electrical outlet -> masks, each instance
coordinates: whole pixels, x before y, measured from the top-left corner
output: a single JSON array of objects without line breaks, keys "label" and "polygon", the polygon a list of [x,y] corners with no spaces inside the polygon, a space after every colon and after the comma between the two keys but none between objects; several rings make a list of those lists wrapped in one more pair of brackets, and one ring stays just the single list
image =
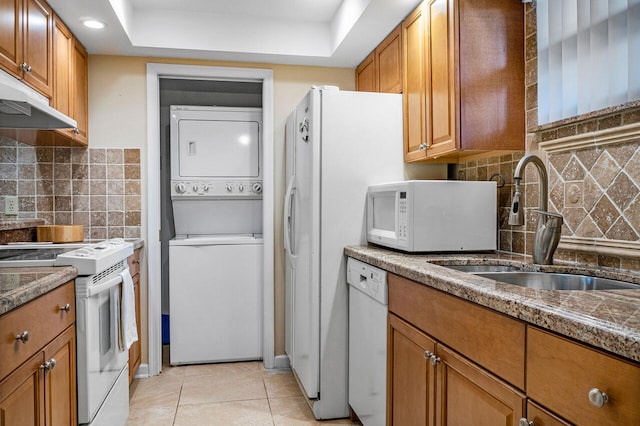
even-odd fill
[{"label": "electrical outlet", "polygon": [[5,196],[5,214],[8,215],[18,215],[18,197],[16,196]]}]

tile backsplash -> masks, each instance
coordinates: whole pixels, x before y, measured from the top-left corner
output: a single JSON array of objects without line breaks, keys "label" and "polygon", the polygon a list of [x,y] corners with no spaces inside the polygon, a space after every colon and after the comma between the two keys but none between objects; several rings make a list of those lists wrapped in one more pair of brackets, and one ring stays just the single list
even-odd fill
[{"label": "tile backsplash", "polygon": [[0,209],[0,220],[24,219],[43,218],[47,224],[80,224],[85,226],[85,239],[126,238],[139,238],[141,234],[141,174],[139,149],[107,149],[64,147],[32,146],[10,139],[0,137],[0,206],[4,206],[4,196],[18,196],[19,213],[17,217],[4,215],[4,208]]}]

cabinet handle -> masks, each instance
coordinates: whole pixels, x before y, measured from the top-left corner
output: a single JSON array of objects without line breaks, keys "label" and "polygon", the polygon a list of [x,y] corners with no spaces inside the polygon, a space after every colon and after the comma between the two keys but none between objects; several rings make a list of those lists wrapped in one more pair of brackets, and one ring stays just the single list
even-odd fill
[{"label": "cabinet handle", "polygon": [[71,309],[71,305],[68,303],[64,305],[59,307],[60,309],[60,311],[64,311],[68,313],[69,313]]},{"label": "cabinet handle", "polygon": [[422,143],[419,146],[419,150],[421,151],[426,150],[427,147],[426,144]]},{"label": "cabinet handle", "polygon": [[46,372],[48,372],[52,370],[56,365],[56,361],[55,358],[51,358],[50,360],[45,362],[45,364],[41,365],[40,364],[40,369],[42,369]]},{"label": "cabinet handle", "polygon": [[535,426],[534,422],[529,420],[525,418],[521,418],[519,421],[519,426]]},{"label": "cabinet handle", "polygon": [[23,342],[21,343],[26,343],[29,339],[29,335],[28,331],[24,331],[20,334],[17,334],[15,338],[17,340],[19,340]]},{"label": "cabinet handle", "polygon": [[436,356],[435,354],[432,354],[430,358],[429,358],[432,365],[434,366],[441,361],[441,358]]},{"label": "cabinet handle", "polygon": [[32,71],[32,67],[30,66],[26,63],[22,63],[20,66],[21,69],[28,73],[30,73]]},{"label": "cabinet handle", "polygon": [[74,130],[72,130],[74,134],[79,134],[80,132],[78,128],[76,127],[74,128],[72,129]]},{"label": "cabinet handle", "polygon": [[608,401],[609,397],[606,393],[602,392],[597,388],[592,388],[588,394],[588,398],[592,405],[598,408],[602,408]]},{"label": "cabinet handle", "polygon": [[427,361],[428,360],[434,355],[429,351],[426,351],[425,349],[424,353],[424,357]]}]

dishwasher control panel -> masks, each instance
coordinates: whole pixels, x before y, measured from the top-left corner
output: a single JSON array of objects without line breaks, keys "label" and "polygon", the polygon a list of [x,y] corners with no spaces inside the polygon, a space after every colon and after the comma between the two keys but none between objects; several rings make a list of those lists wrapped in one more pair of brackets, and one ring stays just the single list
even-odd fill
[{"label": "dishwasher control panel", "polygon": [[373,266],[349,257],[347,261],[347,283],[373,298],[384,305],[388,305],[387,271]]}]

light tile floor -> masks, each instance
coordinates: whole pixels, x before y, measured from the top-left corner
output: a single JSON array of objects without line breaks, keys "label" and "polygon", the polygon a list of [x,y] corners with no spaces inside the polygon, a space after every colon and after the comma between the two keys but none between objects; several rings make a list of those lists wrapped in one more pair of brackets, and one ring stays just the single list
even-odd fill
[{"label": "light tile floor", "polygon": [[261,362],[245,362],[171,367],[168,363],[168,347],[166,347],[163,356],[165,363],[161,375],[145,379],[135,379],[130,389],[130,412],[127,426],[194,426],[218,426],[236,425],[247,426],[285,426],[334,424],[353,425],[348,419],[344,419],[320,422],[315,420],[309,407],[290,371],[268,371],[264,369]]}]

